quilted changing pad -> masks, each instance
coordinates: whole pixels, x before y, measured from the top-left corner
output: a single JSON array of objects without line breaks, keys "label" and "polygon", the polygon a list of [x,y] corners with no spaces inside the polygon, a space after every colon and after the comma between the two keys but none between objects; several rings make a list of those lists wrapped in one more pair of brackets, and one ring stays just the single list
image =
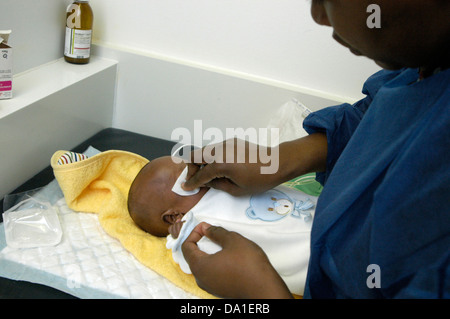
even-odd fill
[{"label": "quilted changing pad", "polygon": [[[52,287],[80,298],[166,298],[198,298],[176,286],[168,280],[142,264],[115,239],[108,235],[100,225],[97,214],[79,213],[72,210],[67,206],[57,182],[56,179],[39,191],[41,198],[43,197],[57,209],[63,235],[61,240],[57,245],[31,248],[12,248],[7,246],[4,225],[0,223],[0,276],[15,280],[27,281]],[[98,151],[92,148],[85,152],[97,153]]]},{"label": "quilted changing pad", "polygon": [[100,225],[96,214],[80,214],[68,208],[64,199],[60,199],[55,205],[59,211],[59,218],[63,232],[62,240],[58,245],[54,246],[19,249],[13,249],[6,245],[5,234],[3,224],[0,228],[0,276],[16,280],[28,281],[46,285],[63,291],[80,298],[196,298],[170,282],[150,269],[138,262],[132,254],[125,250],[119,241],[107,235]]}]

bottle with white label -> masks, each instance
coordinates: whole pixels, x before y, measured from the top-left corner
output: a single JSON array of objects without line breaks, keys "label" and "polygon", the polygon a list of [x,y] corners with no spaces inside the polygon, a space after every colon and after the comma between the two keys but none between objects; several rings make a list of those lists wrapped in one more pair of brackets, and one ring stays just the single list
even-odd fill
[{"label": "bottle with white label", "polygon": [[89,1],[79,0],[75,0],[72,4],[68,6],[66,16],[66,31],[65,40],[64,57],[67,62],[79,64],[84,64],[89,62],[91,51],[93,20],[93,12],[89,3]]}]

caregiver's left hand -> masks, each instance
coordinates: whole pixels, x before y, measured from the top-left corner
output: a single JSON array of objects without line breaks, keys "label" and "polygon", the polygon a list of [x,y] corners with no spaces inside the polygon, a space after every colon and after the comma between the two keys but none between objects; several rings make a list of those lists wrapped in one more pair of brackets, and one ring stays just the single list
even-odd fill
[{"label": "caregiver's left hand", "polygon": [[[292,298],[287,286],[275,270],[261,248],[253,242],[234,232],[228,231],[221,227],[210,226],[206,223],[199,223],[194,229],[182,246],[182,250],[199,287],[214,295],[225,298]],[[204,235],[221,246],[223,250],[211,255],[207,254],[198,248],[197,243]]]}]

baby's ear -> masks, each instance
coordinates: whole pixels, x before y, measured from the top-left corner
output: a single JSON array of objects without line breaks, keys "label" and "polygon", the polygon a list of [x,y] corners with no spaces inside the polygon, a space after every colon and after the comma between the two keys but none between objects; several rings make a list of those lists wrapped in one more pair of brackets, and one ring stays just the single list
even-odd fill
[{"label": "baby's ear", "polygon": [[172,209],[168,209],[161,216],[164,222],[174,225],[177,220],[182,218],[182,214],[179,213]]}]

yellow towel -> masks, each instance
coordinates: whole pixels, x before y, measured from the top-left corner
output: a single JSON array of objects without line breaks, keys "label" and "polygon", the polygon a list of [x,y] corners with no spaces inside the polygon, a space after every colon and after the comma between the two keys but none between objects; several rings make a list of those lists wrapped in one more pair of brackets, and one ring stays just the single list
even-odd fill
[{"label": "yellow towel", "polygon": [[110,150],[85,159],[80,157],[75,163],[58,162],[67,151],[58,151],[51,157],[51,164],[56,178],[64,194],[68,207],[76,211],[93,213],[97,213],[101,225],[109,235],[119,240],[125,248],[129,251],[143,264],[185,290],[201,298],[215,298],[197,286],[194,276],[185,274],[173,260],[170,250],[166,248],[166,238],[160,238],[150,235],[137,227],[129,215],[127,207],[128,192],[132,182],[142,167],[149,161],[136,154],[124,151]]}]

